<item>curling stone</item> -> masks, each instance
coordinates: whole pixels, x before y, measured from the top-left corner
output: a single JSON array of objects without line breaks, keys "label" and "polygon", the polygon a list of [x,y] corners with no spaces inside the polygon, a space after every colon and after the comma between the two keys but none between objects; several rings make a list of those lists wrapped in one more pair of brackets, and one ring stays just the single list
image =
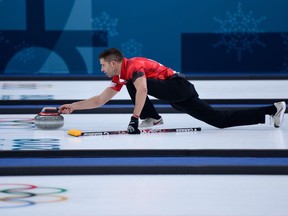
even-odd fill
[{"label": "curling stone", "polygon": [[34,122],[35,126],[40,129],[51,130],[61,128],[64,124],[64,120],[63,116],[60,115],[57,108],[53,107],[44,107],[40,113],[36,116],[35,115]]}]

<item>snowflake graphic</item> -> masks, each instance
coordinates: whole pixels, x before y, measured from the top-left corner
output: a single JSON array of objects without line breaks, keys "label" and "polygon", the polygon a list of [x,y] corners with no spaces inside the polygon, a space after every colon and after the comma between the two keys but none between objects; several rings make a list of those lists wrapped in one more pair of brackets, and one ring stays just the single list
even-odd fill
[{"label": "snowflake graphic", "polygon": [[[111,18],[110,15],[105,12],[103,12],[100,17],[96,17],[92,19],[92,26],[94,30],[105,31],[109,32],[108,33],[108,38],[110,38],[114,37],[118,35],[116,28],[118,24],[118,19],[116,18]],[[102,39],[105,40],[105,35],[103,35]]]},{"label": "snowflake graphic", "polygon": [[228,10],[226,20],[221,20],[215,17],[214,16],[214,20],[220,24],[220,31],[217,33],[221,33],[221,40],[213,46],[215,47],[219,47],[223,45],[227,47],[227,53],[229,53],[233,50],[235,50],[237,54],[238,62],[242,61],[242,56],[243,52],[247,50],[251,53],[253,52],[252,47],[254,45],[258,45],[262,47],[266,47],[266,45],[259,40],[257,33],[262,32],[258,27],[261,22],[267,18],[264,16],[258,19],[254,19],[252,16],[253,12],[250,11],[248,14],[244,14],[242,8],[242,4],[238,2],[238,11],[232,15]]},{"label": "snowflake graphic", "polygon": [[35,58],[35,55],[34,50],[26,41],[22,41],[22,43],[14,47],[14,49],[18,51],[18,52],[14,58],[21,62],[25,64],[26,64],[31,60]]},{"label": "snowflake graphic", "polygon": [[137,42],[133,39],[130,39],[130,40],[126,42],[121,44],[121,49],[126,57],[131,58],[129,57],[142,56],[142,44],[141,44]]},{"label": "snowflake graphic", "polygon": [[286,54],[286,56],[284,56],[283,67],[282,72],[287,72],[288,70],[288,34],[281,34],[282,39],[283,37],[283,42]]}]

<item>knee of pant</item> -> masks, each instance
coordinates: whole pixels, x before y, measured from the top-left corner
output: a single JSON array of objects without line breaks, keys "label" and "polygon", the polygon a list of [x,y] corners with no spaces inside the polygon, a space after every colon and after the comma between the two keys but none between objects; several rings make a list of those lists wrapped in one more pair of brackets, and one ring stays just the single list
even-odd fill
[{"label": "knee of pant", "polygon": [[225,124],[221,123],[216,123],[211,126],[213,126],[220,129],[223,129],[227,127]]},{"label": "knee of pant", "polygon": [[224,115],[220,115],[219,112],[215,111],[211,112],[207,114],[203,117],[203,120],[207,123],[217,128],[222,129],[226,128],[227,127],[227,123],[228,123]]},{"label": "knee of pant", "polygon": [[223,129],[227,127],[223,122],[219,122],[219,121],[217,122],[213,122],[205,121],[206,123],[217,128],[222,129]]},{"label": "knee of pant", "polygon": [[227,127],[223,125],[218,125],[220,126],[214,126],[217,127],[219,129],[223,129]]}]

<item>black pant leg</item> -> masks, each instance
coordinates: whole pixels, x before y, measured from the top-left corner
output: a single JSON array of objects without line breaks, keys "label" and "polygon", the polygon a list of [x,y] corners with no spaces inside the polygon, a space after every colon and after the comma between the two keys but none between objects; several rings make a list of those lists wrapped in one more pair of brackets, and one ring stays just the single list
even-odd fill
[{"label": "black pant leg", "polygon": [[[223,111],[215,109],[203,100],[198,98],[198,94],[193,85],[189,81],[184,78],[180,76],[177,76],[168,80],[163,80],[147,79],[148,94],[160,99],[164,100],[168,102],[176,109],[185,113],[186,113],[199,120],[206,122],[206,123],[219,128],[224,128],[236,126],[257,124],[261,123],[265,123],[265,108],[239,109],[234,109]],[[151,114],[155,115],[159,115],[151,102],[147,96],[146,102],[143,109],[141,114],[141,118],[151,117]],[[135,103],[135,98],[136,90],[132,82],[127,82],[127,88],[131,98]]]},{"label": "black pant leg", "polygon": [[198,97],[198,94],[195,89],[193,84],[191,83],[185,78],[180,75],[176,74],[178,75],[175,75],[171,78],[167,80],[147,79],[147,82],[148,94],[155,97],[156,98],[169,102],[176,102],[183,101],[191,97]]},{"label": "black pant leg", "polygon": [[238,109],[234,109],[223,111],[215,109],[203,100],[196,98],[190,98],[184,101],[174,103],[170,103],[174,108],[178,110],[186,113],[199,120],[206,122],[206,123],[219,128],[224,128],[236,126],[247,125],[252,125],[261,123],[265,123],[265,108]]}]

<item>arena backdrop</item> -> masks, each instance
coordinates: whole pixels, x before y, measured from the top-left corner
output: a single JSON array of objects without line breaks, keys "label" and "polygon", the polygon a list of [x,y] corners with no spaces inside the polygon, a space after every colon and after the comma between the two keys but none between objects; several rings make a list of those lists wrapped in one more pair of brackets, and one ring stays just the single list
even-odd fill
[{"label": "arena backdrop", "polygon": [[117,47],[122,50],[126,57],[143,56],[154,59],[176,70],[190,75],[197,74],[208,77],[217,74],[237,75],[242,74],[252,74],[261,76],[267,74],[285,76],[288,72],[288,0],[177,0],[148,0],[144,1],[130,0],[67,0],[63,1],[55,0],[0,0],[0,77],[11,76],[21,77],[25,75],[40,76],[73,76],[77,75],[102,77],[97,57],[100,51],[108,47]]}]

